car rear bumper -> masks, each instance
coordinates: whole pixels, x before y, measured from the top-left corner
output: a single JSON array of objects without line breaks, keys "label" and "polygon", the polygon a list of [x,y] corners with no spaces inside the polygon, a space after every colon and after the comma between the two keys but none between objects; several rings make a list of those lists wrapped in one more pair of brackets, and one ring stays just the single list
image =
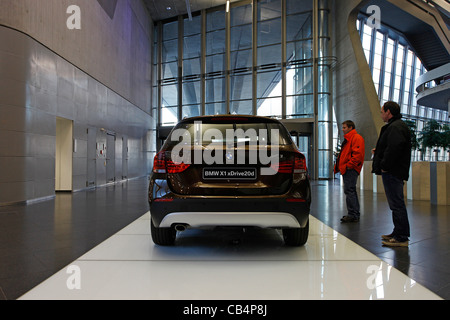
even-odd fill
[{"label": "car rear bumper", "polygon": [[150,203],[150,211],[153,222],[156,227],[170,227],[179,224],[194,227],[229,226],[251,226],[267,228],[295,228],[304,227],[308,221],[310,202],[305,200],[287,200],[281,197],[265,198],[236,198],[210,199],[203,197],[197,198],[166,198],[158,199]]},{"label": "car rear bumper", "polygon": [[224,226],[251,226],[265,228],[277,227],[282,228],[299,228],[301,227],[298,221],[290,214],[281,212],[213,212],[174,212],[165,216],[161,222],[159,227],[170,227],[174,225],[183,225],[196,228],[201,227]]}]

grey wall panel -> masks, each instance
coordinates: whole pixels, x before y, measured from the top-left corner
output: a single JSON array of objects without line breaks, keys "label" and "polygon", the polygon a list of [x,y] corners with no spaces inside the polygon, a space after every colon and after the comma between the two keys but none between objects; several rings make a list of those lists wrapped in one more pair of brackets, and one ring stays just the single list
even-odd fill
[{"label": "grey wall panel", "polygon": [[47,92],[40,89],[29,84],[27,84],[26,88],[26,92],[27,106],[47,113],[52,115],[56,115],[57,97],[53,93]]},{"label": "grey wall panel", "polygon": [[8,204],[12,203],[21,202],[25,199],[34,199],[34,181],[27,181],[25,182],[19,181],[13,182],[0,183],[0,204]]},{"label": "grey wall panel", "polygon": [[[79,140],[87,141],[87,132],[88,126],[83,122],[74,121],[73,132],[73,138]],[[86,151],[83,148],[83,146],[78,146],[78,151],[77,149],[76,155],[81,155],[85,156]],[[75,153],[74,156],[75,158]]]},{"label": "grey wall panel", "polygon": [[[87,165],[86,158],[80,157],[78,158],[74,158],[73,161],[73,176],[80,176],[84,177],[84,181],[82,183],[81,189],[85,187],[86,187],[86,179]],[[81,188],[77,188],[75,189],[79,189]]]},{"label": "grey wall panel", "polygon": [[[18,131],[14,131],[0,130],[0,157],[22,157],[33,156],[31,150],[31,142],[27,133]],[[8,168],[1,168],[3,173]]]},{"label": "grey wall panel", "polygon": [[8,168],[8,170],[2,170],[2,174],[0,176],[0,183],[22,182],[27,181],[33,181],[35,177],[35,168],[36,164],[33,157],[0,157],[0,168]]},{"label": "grey wall panel", "polygon": [[[23,107],[20,107],[8,105],[4,105],[0,104],[0,132],[7,130],[19,130],[25,128],[26,115],[27,109]],[[0,96],[1,98],[1,93]]]},{"label": "grey wall panel", "polygon": [[[88,108],[87,103],[81,103],[75,102],[74,107],[75,108],[74,115],[74,121],[76,121],[82,123],[87,123],[88,121]],[[87,92],[86,94],[86,100],[87,98]],[[75,101],[77,101],[76,98]]]},{"label": "grey wall panel", "polygon": [[[29,162],[33,161],[33,165],[31,166],[34,170],[33,175],[33,177],[35,181],[46,180],[54,180],[55,176],[55,162],[53,161],[49,161],[49,159],[44,157],[35,157],[31,158],[27,158]],[[31,164],[27,163],[28,167]]]},{"label": "grey wall panel", "polygon": [[[90,163],[94,162],[94,185],[100,186],[106,183],[106,169],[103,157],[92,159],[92,154],[97,155],[96,143],[88,144],[88,128],[95,129],[96,133],[95,141],[106,144],[105,130],[119,136],[132,137],[129,149],[133,161],[124,170],[121,156],[114,161],[116,180],[121,180],[125,170],[129,178],[147,175],[149,171],[147,155],[147,132],[152,129],[153,120],[149,114],[117,93],[68,62],[32,38],[10,28],[0,27],[0,42],[5,44],[5,38],[10,41],[8,48],[0,47],[0,55],[4,57],[14,53],[14,57],[9,57],[9,63],[2,63],[2,70],[8,67],[8,72],[0,72],[0,171],[0,204],[24,201],[55,195],[56,118],[59,117],[74,121],[73,139],[77,141],[77,148],[73,155],[73,190],[79,190],[89,186],[89,174],[92,170]],[[122,157],[122,145],[118,149]]]},{"label": "grey wall panel", "polygon": [[30,77],[26,79],[28,83],[44,92],[50,93],[56,95],[58,83],[57,80],[57,56],[53,54],[49,54],[50,51],[35,41],[25,35],[21,34],[20,37],[27,37],[30,43],[28,51],[25,57],[29,62]]},{"label": "grey wall panel", "polygon": [[23,81],[24,77],[29,70],[28,66],[28,62],[25,60],[23,56],[18,55],[4,51],[0,51],[0,69],[2,73],[4,78],[10,79],[18,81]]},{"label": "grey wall panel", "polygon": [[[142,1],[128,0],[118,1],[115,9],[113,19],[109,17],[97,1],[87,0],[71,1],[41,0],[11,1],[0,1],[0,24],[11,27],[31,36],[46,47],[57,53],[68,61],[110,88],[138,107],[146,111],[149,107],[148,77],[150,73],[152,33],[153,24]],[[66,12],[69,5],[79,5],[81,12],[81,30],[71,30],[67,28],[66,23],[69,16]],[[8,48],[8,52],[19,54],[27,50],[28,42],[20,42],[13,48]],[[48,74],[42,74],[44,78],[35,80],[44,80],[44,86],[57,84],[47,78]],[[16,41],[15,36],[7,35],[5,43],[12,43]],[[39,61],[39,52],[35,51]]]},{"label": "grey wall panel", "polygon": [[97,158],[96,141],[97,129],[93,127],[88,127],[87,130],[87,162],[86,183],[86,187],[94,187],[96,184],[96,164]]},{"label": "grey wall panel", "polygon": [[57,96],[57,100],[56,102],[57,104],[56,109],[57,107],[56,116],[68,119],[73,120],[75,116],[75,103],[72,99],[68,99],[62,96]]},{"label": "grey wall panel", "polygon": [[62,98],[73,101],[74,100],[74,93],[73,76],[71,79],[67,79],[62,77],[58,77],[57,95]]},{"label": "grey wall panel", "polygon": [[30,44],[25,36],[19,36],[15,33],[11,33],[8,28],[0,28],[0,36],[2,40],[3,38],[4,43],[13,44],[15,45],[2,46],[1,51],[2,53],[11,54],[17,56],[24,57],[29,50],[28,49]]},{"label": "grey wall panel", "polygon": [[[74,74],[73,83],[76,89],[77,88],[82,89],[85,91],[89,90],[88,89],[88,82],[89,76],[84,72],[77,68],[74,69]],[[87,100],[87,95],[86,98]]]},{"label": "grey wall panel", "polygon": [[48,196],[54,194],[55,186],[55,179],[38,179],[40,180],[35,180],[33,183],[33,187],[31,199],[36,199],[50,197]]},{"label": "grey wall panel", "polygon": [[26,123],[26,131],[32,133],[41,135],[52,136],[55,134],[56,128],[56,124],[54,115],[40,110],[35,108],[26,108],[27,112]]},{"label": "grey wall panel", "polygon": [[26,103],[26,89],[25,82],[12,79],[3,78],[3,72],[0,78],[0,96],[1,98],[0,103],[8,105],[19,106],[23,107]]},{"label": "grey wall panel", "polygon": [[74,175],[73,178],[72,183],[73,181],[73,191],[76,191],[85,189],[87,187],[86,184],[86,175],[82,174],[84,175]]},{"label": "grey wall panel", "polygon": [[30,147],[31,151],[30,154],[35,157],[47,158],[50,161],[54,161],[55,157],[56,143],[56,135],[49,136],[47,135],[31,134],[27,134],[26,139],[27,137],[27,143],[30,143]]}]

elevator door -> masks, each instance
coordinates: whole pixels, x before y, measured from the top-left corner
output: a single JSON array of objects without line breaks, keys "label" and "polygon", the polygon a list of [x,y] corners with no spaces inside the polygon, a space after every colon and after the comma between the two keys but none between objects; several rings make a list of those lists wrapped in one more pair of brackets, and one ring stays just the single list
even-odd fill
[{"label": "elevator door", "polygon": [[128,140],[127,136],[123,136],[122,139],[122,179],[127,179],[128,175]]},{"label": "elevator door", "polygon": [[96,186],[101,186],[106,184],[106,167],[107,163],[106,159],[107,139],[107,135],[105,129],[97,129],[96,142]]},{"label": "elevator door", "polygon": [[73,121],[57,117],[56,120],[56,138],[55,171],[55,191],[72,191],[73,176],[72,178],[73,170]]},{"label": "elevator door", "polygon": [[114,182],[115,180],[115,142],[116,138],[115,134],[109,133],[107,133],[106,138],[106,183]]},{"label": "elevator door", "polygon": [[97,128],[88,128],[87,131],[87,176],[86,187],[95,187],[96,183],[96,172],[97,154],[96,149],[97,151],[97,146],[96,142],[97,136]]}]

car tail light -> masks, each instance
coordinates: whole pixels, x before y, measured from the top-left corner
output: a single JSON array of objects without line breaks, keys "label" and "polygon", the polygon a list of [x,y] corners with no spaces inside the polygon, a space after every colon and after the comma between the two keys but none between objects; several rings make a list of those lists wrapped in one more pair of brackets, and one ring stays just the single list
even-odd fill
[{"label": "car tail light", "polygon": [[278,172],[279,173],[307,173],[306,160],[304,155],[300,153],[296,153],[294,156],[294,159],[280,161],[278,164],[278,168],[272,164],[272,168]]},{"label": "car tail light", "polygon": [[285,161],[280,161],[278,164],[278,170],[277,168],[278,173],[292,173],[293,167],[293,161],[291,160],[283,160]]},{"label": "car tail light", "polygon": [[154,159],[153,170],[154,173],[166,173],[165,156],[165,152],[164,150],[155,155]]},{"label": "car tail light", "polygon": [[307,172],[306,159],[304,155],[300,153],[299,153],[295,155],[294,165],[294,169],[293,172],[296,173],[305,173]]},{"label": "car tail light", "polygon": [[165,155],[165,151],[163,150],[158,153],[154,158],[153,172],[156,173],[169,173],[173,174],[176,173],[180,173],[184,171],[190,166],[189,164],[181,163],[176,163],[169,159],[166,159]]},{"label": "car tail light", "polygon": [[180,173],[184,171],[190,166],[189,164],[181,163],[176,163],[171,160],[167,160],[166,162],[167,170],[168,173]]}]

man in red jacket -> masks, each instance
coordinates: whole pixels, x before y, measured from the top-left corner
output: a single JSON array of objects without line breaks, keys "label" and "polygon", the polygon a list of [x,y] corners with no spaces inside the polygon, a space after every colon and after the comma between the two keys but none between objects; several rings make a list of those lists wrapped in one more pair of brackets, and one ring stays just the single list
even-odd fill
[{"label": "man in red jacket", "polygon": [[354,121],[349,120],[342,122],[342,130],[344,134],[344,140],[341,146],[341,151],[337,159],[334,169],[334,174],[340,172],[343,178],[344,186],[344,192],[346,196],[346,202],[348,214],[341,219],[341,222],[358,222],[360,217],[360,207],[356,187],[357,180],[363,166],[365,151],[365,143],[363,137],[356,132]]}]

